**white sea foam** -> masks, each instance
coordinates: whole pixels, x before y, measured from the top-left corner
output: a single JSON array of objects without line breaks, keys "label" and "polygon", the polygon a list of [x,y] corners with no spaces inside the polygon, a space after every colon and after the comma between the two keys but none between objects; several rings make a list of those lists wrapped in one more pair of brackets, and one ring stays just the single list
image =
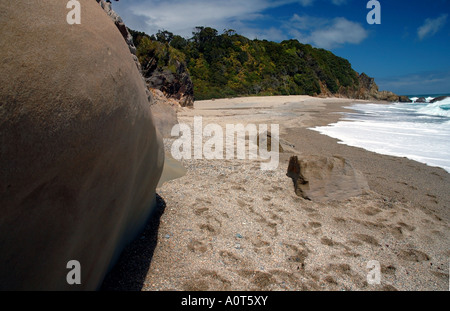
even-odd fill
[{"label": "white sea foam", "polygon": [[450,172],[450,117],[449,110],[442,109],[450,106],[450,99],[432,104],[412,104],[398,103],[390,105],[366,104],[358,104],[351,107],[356,112],[347,114],[345,118],[337,123],[322,127],[313,128],[313,130],[340,140],[344,144],[351,146],[360,147],[370,151],[388,155],[406,157],[433,166],[439,166]]},{"label": "white sea foam", "polygon": [[433,115],[441,116],[450,117],[450,98],[449,98],[444,99],[444,100],[429,104],[419,109],[418,108],[418,112],[422,114]]}]

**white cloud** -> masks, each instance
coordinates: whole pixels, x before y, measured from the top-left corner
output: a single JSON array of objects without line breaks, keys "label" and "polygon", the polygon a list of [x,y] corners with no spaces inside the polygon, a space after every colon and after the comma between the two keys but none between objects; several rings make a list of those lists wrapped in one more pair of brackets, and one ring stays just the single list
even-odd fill
[{"label": "white cloud", "polygon": [[292,0],[279,1],[275,3],[271,1],[265,0],[242,1],[240,0],[215,1],[209,0],[173,0],[169,1],[151,0],[146,0],[136,4],[130,4],[129,9],[132,14],[146,19],[146,27],[145,31],[149,33],[156,33],[159,29],[164,29],[189,38],[193,29],[197,26],[207,26],[212,27],[220,31],[224,29],[232,28],[237,23],[244,21],[252,21],[263,18],[262,12],[267,9],[291,2]]},{"label": "white cloud", "polygon": [[288,29],[289,33],[302,42],[311,44],[317,47],[328,49],[336,48],[346,44],[358,44],[368,37],[368,32],[359,24],[348,20],[342,17],[336,18],[330,21],[326,19],[308,16],[299,16],[296,13],[288,22],[284,24],[284,28]]},{"label": "white cloud", "polygon": [[420,40],[423,40],[425,37],[434,35],[435,34],[445,25],[448,15],[449,14],[444,14],[439,17],[434,19],[429,18],[425,20],[424,24],[420,27],[419,26],[418,31],[417,33]]},{"label": "white cloud", "polygon": [[[207,26],[215,28],[220,32],[225,29],[231,28],[246,36],[279,41],[288,38],[287,33],[275,28],[279,21],[274,21],[272,16],[265,15],[267,9],[280,7],[287,4],[297,4],[299,8],[318,4],[319,0],[253,0],[249,1],[235,0],[220,1],[216,0],[129,0],[125,2],[114,2],[113,7],[123,18],[128,27],[152,34],[163,29],[187,37],[191,37],[195,26]],[[348,0],[324,0],[330,3],[337,5],[345,4]]]},{"label": "white cloud", "polygon": [[311,37],[312,42],[316,45],[325,49],[329,49],[340,46],[347,43],[358,44],[362,42],[368,35],[366,30],[359,24],[348,20],[344,18],[336,18],[330,26],[325,28],[316,30],[312,32]]}]

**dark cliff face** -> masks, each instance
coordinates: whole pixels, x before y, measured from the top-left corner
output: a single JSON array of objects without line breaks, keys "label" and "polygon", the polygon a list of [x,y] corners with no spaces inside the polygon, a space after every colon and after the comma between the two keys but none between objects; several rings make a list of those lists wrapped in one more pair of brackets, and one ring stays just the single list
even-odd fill
[{"label": "dark cliff face", "polygon": [[[134,43],[133,32],[128,29],[119,15],[111,8],[111,3],[104,0],[96,0],[107,14],[112,20],[128,45],[131,54],[148,87],[160,90],[167,98],[171,98],[177,100],[181,106],[192,106],[194,101],[193,84],[184,62],[177,61],[169,67],[169,63],[161,64],[161,57],[155,53],[146,61],[140,61],[137,56],[137,49]],[[148,92],[149,100],[151,100],[151,92]]]},{"label": "dark cliff face", "polygon": [[186,107],[193,106],[194,98],[194,86],[185,63],[181,61],[175,60],[173,65],[165,64],[161,66],[158,66],[158,59],[157,55],[152,55],[151,59],[147,62],[142,64],[144,69],[143,69],[142,73],[148,85],[148,87],[160,90],[167,97],[177,100],[182,107]]},{"label": "dark cliff face", "polygon": [[353,98],[367,100],[374,100],[396,102],[412,102],[409,98],[405,96],[400,96],[392,92],[388,91],[380,91],[374,79],[368,76],[363,72],[359,77],[359,87],[357,92],[348,97]]},{"label": "dark cliff face", "polygon": [[147,34],[140,32],[129,30],[137,47],[137,55],[142,68],[142,74],[149,88],[160,90],[167,98],[176,100],[182,107],[188,107],[193,106],[194,98],[194,85],[192,81],[191,76],[187,67],[184,54],[171,46],[168,42],[159,42],[150,38]]},{"label": "dark cliff face", "polygon": [[371,91],[378,91],[378,87],[375,83],[374,78],[372,78],[368,76],[364,73],[361,73],[359,77],[359,84],[360,88]]}]

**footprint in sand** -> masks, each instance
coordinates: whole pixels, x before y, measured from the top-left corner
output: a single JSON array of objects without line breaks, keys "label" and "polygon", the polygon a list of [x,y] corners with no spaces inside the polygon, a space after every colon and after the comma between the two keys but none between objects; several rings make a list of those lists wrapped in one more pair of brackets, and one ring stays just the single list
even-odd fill
[{"label": "footprint in sand", "polygon": [[191,240],[187,246],[188,250],[195,253],[203,253],[207,252],[208,248],[208,246],[203,242],[196,240]]},{"label": "footprint in sand", "polygon": [[254,238],[250,238],[250,241],[253,246],[254,246],[254,252],[256,253],[260,253],[262,252],[268,255],[272,255],[272,251],[271,244],[268,242],[261,239],[261,237],[258,237]]},{"label": "footprint in sand", "polygon": [[403,228],[404,228],[409,231],[412,232],[416,229],[415,227],[407,224],[403,222],[398,222],[398,225],[402,227]]},{"label": "footprint in sand", "polygon": [[194,214],[198,216],[200,216],[204,214],[205,212],[209,211],[209,208],[205,207],[201,207],[203,208],[198,208],[194,209]]},{"label": "footprint in sand", "polygon": [[220,258],[221,256],[221,260],[225,266],[235,266],[239,265],[240,266],[244,266],[246,265],[246,261],[238,255],[232,252],[225,250],[221,250],[219,253]]},{"label": "footprint in sand", "polygon": [[245,207],[250,206],[250,205],[246,203],[242,200],[238,199],[236,199],[236,201],[241,208]]},{"label": "footprint in sand", "polygon": [[338,224],[345,225],[347,222],[347,220],[341,217],[334,217],[333,220]]},{"label": "footprint in sand", "polygon": [[366,215],[370,216],[374,216],[380,213],[381,212],[383,211],[378,208],[369,206],[365,208],[361,211],[361,212]]},{"label": "footprint in sand", "polygon": [[394,276],[396,272],[397,268],[396,267],[391,265],[387,266],[386,265],[382,265],[381,268],[381,273],[384,275],[389,275]]},{"label": "footprint in sand", "polygon": [[240,185],[238,184],[231,186],[231,189],[234,190],[246,192],[246,189]]},{"label": "footprint in sand", "polygon": [[237,272],[241,276],[250,280],[250,282],[256,287],[251,289],[252,290],[263,290],[267,289],[270,285],[275,284],[276,284],[276,280],[271,273],[263,272],[264,271],[250,270],[241,270]]},{"label": "footprint in sand", "polygon": [[398,258],[406,261],[417,262],[428,261],[431,259],[430,258],[426,253],[413,249],[409,249],[407,250],[402,250],[397,254]]},{"label": "footprint in sand", "polygon": [[404,239],[403,231],[402,227],[398,226],[389,226],[389,230],[394,237],[398,240],[400,240]]},{"label": "footprint in sand", "polygon": [[206,219],[207,219],[207,223],[203,223],[198,225],[200,229],[209,235],[216,235],[220,232],[220,228],[222,225],[222,223],[215,217],[211,216],[207,216]]},{"label": "footprint in sand", "polygon": [[322,233],[321,226],[322,228],[322,224],[321,223],[312,221],[313,222],[309,222],[306,224],[302,224],[302,226],[306,232],[310,234],[317,235]]},{"label": "footprint in sand", "polygon": [[186,291],[205,291],[209,290],[218,291],[227,291],[231,289],[231,282],[227,279],[215,271],[211,270],[200,270],[197,274],[183,284],[183,289]]},{"label": "footprint in sand", "polygon": [[326,272],[330,274],[328,275],[334,275],[337,282],[341,282],[345,279],[349,280],[353,283],[359,288],[363,288],[367,286],[368,286],[366,278],[358,274],[352,270],[349,264],[337,263],[332,263],[330,264],[329,264],[325,271]]},{"label": "footprint in sand", "polygon": [[325,236],[321,238],[321,244],[331,247],[333,247],[341,245],[341,243],[333,241],[333,240]]},{"label": "footprint in sand", "polygon": [[380,246],[378,240],[373,237],[369,235],[364,234],[360,234],[358,233],[353,235],[359,240],[373,246]]},{"label": "footprint in sand", "polygon": [[271,193],[283,191],[284,189],[278,186],[273,186],[272,189],[269,190],[269,192],[273,192]]},{"label": "footprint in sand", "polygon": [[209,224],[200,224],[198,225],[201,230],[204,231],[209,234],[216,234],[218,233],[218,229],[213,226]]},{"label": "footprint in sand", "polygon": [[270,214],[270,219],[278,223],[279,224],[283,224],[284,222],[283,218],[278,215],[277,213],[270,211],[267,212]]},{"label": "footprint in sand", "polygon": [[302,268],[306,267],[305,266],[305,261],[306,259],[309,255],[309,250],[306,246],[302,246],[300,245],[299,247],[289,244],[283,243],[286,248],[286,253],[287,261],[295,264]]}]

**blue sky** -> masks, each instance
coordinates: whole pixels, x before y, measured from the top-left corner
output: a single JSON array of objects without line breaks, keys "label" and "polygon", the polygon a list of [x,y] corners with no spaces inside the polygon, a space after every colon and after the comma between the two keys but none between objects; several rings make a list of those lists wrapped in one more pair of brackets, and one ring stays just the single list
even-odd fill
[{"label": "blue sky", "polygon": [[411,0],[407,1],[393,0],[378,0],[381,5],[381,24],[368,25],[366,17],[370,10],[366,8],[368,0],[222,0],[121,0],[113,3],[113,8],[123,19],[128,27],[151,34],[163,29],[189,38],[195,26],[209,26],[221,31],[225,29],[233,29],[249,38],[265,39],[279,42],[286,39],[297,39],[301,42],[330,50],[337,55],[348,59],[358,73],[364,72],[375,78],[381,90],[388,90],[401,94],[431,94],[450,93],[450,0]]}]

